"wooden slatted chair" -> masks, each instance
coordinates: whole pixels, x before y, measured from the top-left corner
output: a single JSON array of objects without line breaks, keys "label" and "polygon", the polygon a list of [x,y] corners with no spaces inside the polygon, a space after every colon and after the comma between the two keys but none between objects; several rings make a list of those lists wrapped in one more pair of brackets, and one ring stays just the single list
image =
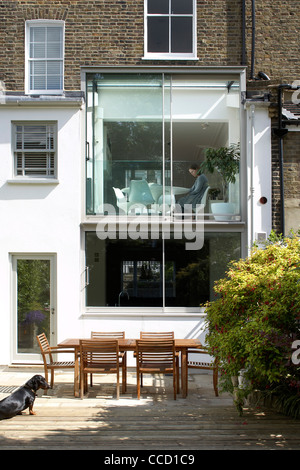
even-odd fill
[{"label": "wooden slatted chair", "polygon": [[[124,331],[120,332],[93,332],[95,331],[91,332],[91,338],[110,339],[125,339],[125,333]],[[122,374],[122,393],[125,393],[127,388],[127,356],[126,352],[122,352],[121,358]],[[92,374],[90,374],[90,385],[92,388],[93,384],[92,379]]]},{"label": "wooden slatted chair", "polygon": [[[74,361],[53,361],[53,354],[62,353],[72,353],[74,357],[74,349],[69,348],[65,349],[63,347],[55,346],[50,346],[50,345],[46,336],[44,332],[43,334],[37,335],[37,339],[41,352],[43,358],[45,378],[46,382],[48,382],[48,369],[51,374],[51,378],[50,385],[53,389],[54,381],[54,370],[63,369],[74,369]],[[47,394],[47,390],[45,390],[43,394]]]},{"label": "wooden slatted chair", "polygon": [[80,395],[82,399],[84,395],[88,390],[87,381],[87,374],[102,373],[111,373],[116,374],[117,380],[117,399],[119,399],[120,372],[120,357],[118,341],[114,339],[101,339],[101,341],[95,341],[95,339],[89,339],[85,340],[80,340]]},{"label": "wooden slatted chair", "polygon": [[204,348],[195,349],[188,349],[187,367],[192,369],[196,369],[213,370],[213,385],[215,396],[218,396],[218,362],[216,357],[213,361],[203,361],[203,359],[199,357],[200,358],[195,359],[195,357],[191,358],[191,355],[209,355],[208,351]]},{"label": "wooden slatted chair", "polygon": [[177,386],[176,384],[177,380],[176,376],[177,374],[175,346],[175,342],[174,339],[140,339],[136,341],[136,357],[137,389],[137,396],[140,400],[140,374],[148,373],[157,374],[168,374],[172,373],[173,377],[173,382],[174,398],[176,401],[176,390]]},{"label": "wooden slatted chair", "polygon": [[169,332],[149,332],[141,331],[140,334],[140,339],[174,339],[174,333],[173,331]]},{"label": "wooden slatted chair", "polygon": [[[174,339],[174,333],[173,331],[169,332],[147,332],[141,331],[140,334],[140,339]],[[177,376],[176,374],[177,380],[177,392],[181,391],[180,390],[180,382],[179,365],[180,353],[176,351],[176,360]],[[141,387],[143,387],[143,377],[141,373]]]}]

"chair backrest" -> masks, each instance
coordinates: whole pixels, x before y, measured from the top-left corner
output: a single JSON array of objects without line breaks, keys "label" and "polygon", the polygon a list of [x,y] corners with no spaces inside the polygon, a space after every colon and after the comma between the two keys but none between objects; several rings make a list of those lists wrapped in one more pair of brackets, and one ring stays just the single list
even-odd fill
[{"label": "chair backrest", "polygon": [[118,370],[119,368],[119,350],[118,341],[115,339],[101,339],[101,341],[95,341],[95,339],[87,339],[85,340],[80,340],[80,356],[81,366],[84,368],[88,366],[94,367],[101,366],[101,367],[105,366],[109,367],[115,365]]},{"label": "chair backrest", "polygon": [[174,339],[174,332],[145,332],[141,331],[140,334],[140,338],[143,339]]},{"label": "chair backrest", "polygon": [[124,331],[122,332],[91,332],[91,338],[125,338],[125,333]]},{"label": "chair backrest", "polygon": [[140,339],[136,341],[136,353],[139,363],[143,365],[143,367],[148,365],[151,366],[163,365],[165,367],[173,367],[175,370],[175,343],[174,339]]},{"label": "chair backrest", "polygon": [[202,203],[205,207],[206,205],[207,199],[209,188],[210,190],[210,186],[208,186],[205,191],[203,195],[201,201],[201,205]]},{"label": "chair backrest", "polygon": [[121,202],[125,202],[126,200],[126,198],[123,192],[122,192],[120,188],[117,188],[113,187],[113,189],[115,193],[115,195],[117,199],[117,201]]},{"label": "chair backrest", "polygon": [[147,205],[155,203],[155,201],[150,190],[149,186],[147,181],[143,179],[144,180],[131,180],[130,185],[129,198],[129,202],[137,203],[141,203]]},{"label": "chair backrest", "polygon": [[[202,358],[201,355],[209,355],[208,351],[205,348],[201,349],[196,348],[198,349],[188,349],[187,354],[187,364],[188,368],[203,369],[213,369],[216,365],[216,360],[212,361],[208,360],[207,361]],[[193,357],[193,359],[192,360],[191,355],[196,355],[197,358]]]},{"label": "chair backrest", "polygon": [[43,334],[37,335],[37,339],[41,352],[44,361],[48,361],[47,360],[46,356],[48,353],[50,361],[53,362],[50,345],[46,336],[45,333],[41,333]]},{"label": "chair backrest", "polygon": [[152,195],[156,203],[158,203],[158,201],[163,192],[163,186],[159,184],[155,183],[149,183],[149,187]]},{"label": "chair backrest", "polygon": [[[187,354],[187,368],[198,369],[213,370],[213,385],[216,397],[219,394],[218,389],[218,360],[217,356],[213,361],[207,361],[200,355],[209,355],[209,352],[204,348],[200,349],[188,349]],[[198,354],[199,358],[196,358]],[[193,356],[191,359],[191,354]]]}]

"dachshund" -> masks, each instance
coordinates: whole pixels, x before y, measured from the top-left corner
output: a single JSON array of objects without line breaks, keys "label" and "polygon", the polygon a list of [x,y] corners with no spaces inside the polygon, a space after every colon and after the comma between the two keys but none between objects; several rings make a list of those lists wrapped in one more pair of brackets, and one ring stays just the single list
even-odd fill
[{"label": "dachshund", "polygon": [[36,375],[29,379],[25,384],[10,395],[0,401],[0,420],[12,418],[18,414],[22,414],[22,410],[23,411],[29,408],[29,414],[33,415],[37,414],[33,411],[33,407],[36,395],[36,391],[40,389],[47,389],[51,388],[42,375]]}]

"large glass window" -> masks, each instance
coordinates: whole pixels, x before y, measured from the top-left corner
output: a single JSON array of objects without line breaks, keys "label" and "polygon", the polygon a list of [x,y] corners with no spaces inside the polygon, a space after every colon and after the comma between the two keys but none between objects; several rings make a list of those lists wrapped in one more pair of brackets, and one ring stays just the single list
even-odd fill
[{"label": "large glass window", "polygon": [[203,302],[213,299],[213,282],[223,276],[230,260],[237,259],[241,256],[241,242],[239,233],[206,233],[203,247],[198,250],[185,250],[185,239],[177,240],[172,233],[169,239],[145,240],[118,239],[114,240],[100,240],[95,232],[86,232],[86,306],[91,307],[130,307],[198,307]]},{"label": "large glass window", "polygon": [[[172,207],[180,202],[184,196],[188,196],[192,187],[200,182],[198,175],[190,171],[193,164],[200,165],[205,157],[205,149],[209,147],[216,149],[238,143],[240,139],[240,92],[238,75],[157,74],[137,73],[117,74],[103,73],[89,75],[87,82],[87,163],[86,167],[87,185],[86,197],[88,214],[104,214],[107,204],[114,206],[119,215],[136,214],[163,214],[162,205]],[[196,202],[204,205],[206,215],[210,218],[212,203],[224,201],[222,178],[217,167],[213,173],[206,174],[200,179],[205,183]],[[240,215],[239,178],[237,174],[236,182],[229,185],[229,202],[233,204],[233,212],[236,221]]]}]

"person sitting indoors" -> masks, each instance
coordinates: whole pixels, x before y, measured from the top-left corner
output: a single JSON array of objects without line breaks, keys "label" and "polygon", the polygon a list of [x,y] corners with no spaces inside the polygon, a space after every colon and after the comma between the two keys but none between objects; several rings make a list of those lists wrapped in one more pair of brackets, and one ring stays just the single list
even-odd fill
[{"label": "person sitting indoors", "polygon": [[206,176],[202,173],[198,164],[192,164],[189,168],[189,173],[196,179],[194,184],[187,194],[187,195],[181,198],[177,201],[177,205],[181,207],[182,212],[184,212],[184,205],[191,205],[194,210],[197,204],[201,204],[201,201],[206,190],[208,186],[208,181]]}]

